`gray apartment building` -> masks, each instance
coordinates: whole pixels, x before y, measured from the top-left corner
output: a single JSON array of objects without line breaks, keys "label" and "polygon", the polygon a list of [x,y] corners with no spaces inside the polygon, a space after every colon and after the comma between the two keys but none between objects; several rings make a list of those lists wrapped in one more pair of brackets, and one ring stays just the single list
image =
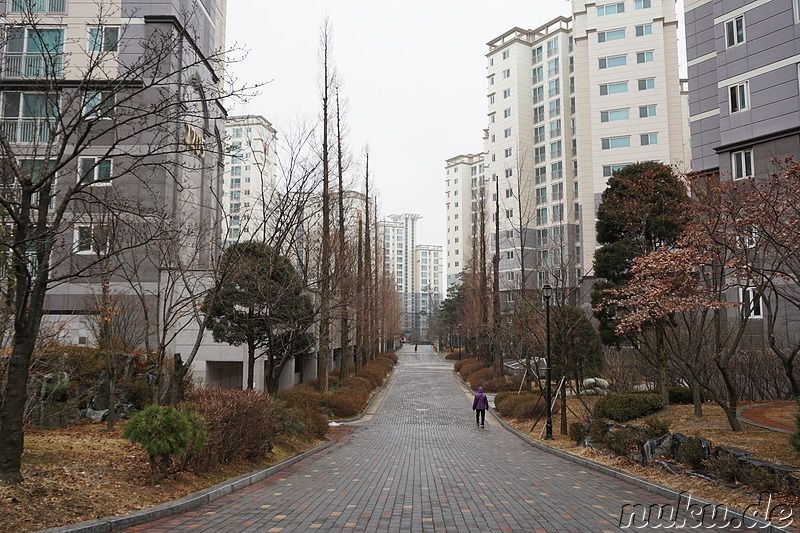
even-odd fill
[{"label": "gray apartment building", "polygon": [[800,87],[798,74],[800,33],[800,3],[796,0],[686,0],[685,11],[692,161],[692,171],[719,173],[735,180],[765,173],[773,169],[773,159],[800,154]]},{"label": "gray apartment building", "polygon": [[[46,228],[40,216],[34,229],[47,232],[52,253],[48,262],[54,282],[45,299],[45,313],[68,343],[91,344],[92,300],[104,286],[134,302],[162,298],[165,272],[178,263],[196,272],[202,270],[218,248],[220,215],[219,197],[223,168],[224,109],[217,98],[222,86],[224,64],[217,55],[224,46],[226,1],[222,0],[113,1],[101,3],[60,0],[10,0],[2,5],[5,39],[0,66],[0,129],[3,164],[20,169],[5,173],[2,192],[6,214],[17,209],[14,195],[32,174],[33,186],[53,196]],[[154,327],[166,318],[152,308],[145,322]],[[35,251],[30,258],[29,270],[34,276],[41,265],[34,264]],[[155,331],[148,327],[138,333],[152,337]],[[19,244],[4,242],[6,250]],[[124,297],[115,298],[119,307]]]}]

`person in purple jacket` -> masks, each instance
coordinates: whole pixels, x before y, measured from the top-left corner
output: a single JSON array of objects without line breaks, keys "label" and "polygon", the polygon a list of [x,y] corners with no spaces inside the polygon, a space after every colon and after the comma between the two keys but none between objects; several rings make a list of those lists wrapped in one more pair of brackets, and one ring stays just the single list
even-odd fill
[{"label": "person in purple jacket", "polygon": [[477,392],[474,397],[473,406],[472,407],[476,414],[476,424],[484,428],[485,418],[485,413],[489,406],[488,398],[483,391],[483,387],[479,387]]}]

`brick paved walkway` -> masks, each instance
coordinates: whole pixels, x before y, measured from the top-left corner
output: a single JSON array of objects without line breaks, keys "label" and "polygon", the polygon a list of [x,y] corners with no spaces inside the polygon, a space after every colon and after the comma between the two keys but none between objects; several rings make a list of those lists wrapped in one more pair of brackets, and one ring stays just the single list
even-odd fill
[{"label": "brick paved walkway", "polygon": [[181,515],[126,530],[161,532],[235,532],[354,531],[414,531],[449,532],[480,531],[591,532],[618,531],[620,508],[626,503],[656,504],[668,502],[659,496],[535,449],[487,418],[487,429],[476,428],[470,400],[452,372],[452,364],[433,354],[430,347],[420,345],[418,354],[413,352],[413,346],[399,353],[401,364],[377,412],[362,423],[340,443],[268,479]]}]

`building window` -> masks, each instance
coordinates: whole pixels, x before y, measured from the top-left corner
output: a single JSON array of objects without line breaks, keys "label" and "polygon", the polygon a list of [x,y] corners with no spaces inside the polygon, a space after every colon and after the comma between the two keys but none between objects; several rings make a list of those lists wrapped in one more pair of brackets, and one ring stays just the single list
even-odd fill
[{"label": "building window", "polygon": [[656,105],[650,105],[646,106],[639,106],[639,117],[644,118],[656,116]]},{"label": "building window", "polygon": [[533,88],[533,103],[536,104],[541,102],[545,99],[544,94],[544,86],[541,85]]},{"label": "building window", "polygon": [[237,165],[238,166],[232,166],[231,169],[231,175],[234,176],[241,176],[241,172],[242,170],[241,166]]},{"label": "building window", "polygon": [[559,58],[556,58],[548,61],[547,65],[548,73],[548,77],[552,77],[558,75],[560,71],[560,65]]},{"label": "building window", "polygon": [[742,43],[745,41],[744,26],[744,21],[743,14],[725,23],[726,41],[727,47],[732,47]]},{"label": "building window", "polygon": [[548,216],[548,211],[546,207],[544,208],[540,208],[536,209],[536,224],[539,225],[547,224]]},{"label": "building window", "polygon": [[535,168],[535,183],[538,184],[546,182],[547,178],[546,173],[546,166],[541,166],[543,167],[539,167]]},{"label": "building window", "polygon": [[638,90],[642,91],[643,90],[655,89],[655,78],[646,78],[644,79],[638,79]]},{"label": "building window", "polygon": [[546,161],[546,150],[544,146],[534,147],[534,160],[535,164],[542,163]]},{"label": "building window", "polygon": [[38,13],[43,12],[58,13],[62,13],[66,12],[66,0],[11,0],[11,12],[20,13]]},{"label": "building window", "polygon": [[547,50],[547,54],[548,58],[552,57],[558,53],[559,47],[559,43],[558,38],[554,38],[546,42]]},{"label": "building window", "polygon": [[600,95],[605,95],[623,93],[628,92],[628,81],[624,82],[620,82],[605,84],[600,84]]},{"label": "building window", "polygon": [[548,82],[548,97],[552,98],[560,94],[560,79],[557,78]]},{"label": "building window", "polygon": [[5,47],[3,77],[60,77],[62,73],[64,38],[64,30],[51,28],[32,28],[12,27],[6,26]]},{"label": "building window", "polygon": [[538,46],[538,47],[532,50],[532,60],[534,64],[541,62],[543,59],[543,50],[542,46]]},{"label": "building window", "polygon": [[557,205],[552,206],[552,222],[558,222],[562,221],[563,210],[563,206],[561,204]]},{"label": "building window", "polygon": [[112,176],[112,160],[95,157],[79,157],[79,173],[78,178],[82,183],[101,184],[110,184],[110,180]]},{"label": "building window", "polygon": [[547,203],[547,187],[543,187],[535,189],[535,197],[536,205],[541,205]]},{"label": "building window", "polygon": [[511,148],[506,148],[504,152],[505,157],[507,158],[512,156],[513,154],[513,149]]},{"label": "building window", "polygon": [[651,51],[636,52],[637,58],[637,63],[641,64],[642,63],[650,62],[654,61],[654,53],[651,49]]},{"label": "building window", "polygon": [[533,73],[532,84],[536,84],[542,82],[544,79],[544,75],[543,66],[539,65],[541,66],[535,67],[533,69]]},{"label": "building window", "polygon": [[561,112],[560,99],[557,99],[549,102],[549,118],[553,118],[559,116],[560,116]]},{"label": "building window", "polygon": [[559,201],[563,200],[564,188],[563,183],[558,183],[551,186],[552,200],[555,201]]},{"label": "building window", "polygon": [[749,82],[745,81],[745,82],[729,87],[730,103],[730,111],[733,113],[745,110],[749,108]]},{"label": "building window", "polygon": [[496,95],[492,94],[488,96],[489,100],[489,103],[490,105],[495,103],[495,96]]},{"label": "building window", "polygon": [[502,52],[502,59],[504,60],[509,58],[510,54],[510,50],[507,49]]},{"label": "building window", "polygon": [[513,190],[514,189],[510,188],[505,190],[505,197],[508,198],[513,198],[514,195]]},{"label": "building window", "polygon": [[506,259],[513,259],[514,257],[514,251],[507,251],[506,254]]},{"label": "building window", "polygon": [[508,178],[512,177],[513,173],[513,169],[512,168],[509,168],[505,169],[505,177]]},{"label": "building window", "polygon": [[732,160],[733,180],[739,180],[753,177],[753,154],[751,149],[739,151],[732,153]]},{"label": "building window", "polygon": [[549,123],[550,138],[553,139],[561,136],[561,120],[559,119]]},{"label": "building window", "polygon": [[556,159],[562,157],[562,143],[560,140],[555,142],[550,143],[550,159]]},{"label": "building window", "polygon": [[603,16],[620,13],[624,13],[624,2],[619,2],[621,3],[616,3],[603,5],[597,7],[597,16]]},{"label": "building window", "polygon": [[511,95],[511,90],[512,89],[508,88],[503,91],[503,97],[505,98],[509,98]]},{"label": "building window", "polygon": [[545,141],[546,137],[545,136],[545,128],[542,124],[542,126],[537,126],[533,128],[534,134],[534,145]]},{"label": "building window", "polygon": [[612,56],[603,58],[599,58],[599,68],[603,69],[621,66],[625,66],[627,63],[627,55],[619,55],[617,56]]},{"label": "building window", "polygon": [[512,129],[510,128],[506,128],[504,131],[504,137],[506,138],[511,137],[512,133]]},{"label": "building window", "polygon": [[119,40],[119,28],[114,26],[97,26],[88,28],[88,36],[87,51],[92,52],[117,52]]},{"label": "building window", "polygon": [[113,117],[115,104],[115,93],[109,92],[93,92],[85,94],[84,101],[83,112],[85,118],[109,118]]},{"label": "building window", "polygon": [[625,108],[627,109],[623,109],[604,111],[600,111],[601,117],[601,122],[608,122],[612,121],[625,120],[629,119],[629,109]]},{"label": "building window", "polygon": [[761,302],[761,296],[758,291],[758,290],[752,287],[738,289],[740,293],[740,298],[745,316],[749,318],[763,318],[763,312]]},{"label": "building window", "polygon": [[83,254],[94,253],[100,255],[107,251],[109,243],[109,232],[107,228],[101,225],[95,224],[84,224],[76,226],[75,231],[75,241],[74,252]]},{"label": "building window", "polygon": [[625,38],[625,28],[619,29],[603,31],[597,32],[598,42],[604,42],[623,39]]},{"label": "building window", "polygon": [[509,219],[513,218],[514,214],[514,213],[513,209],[510,209],[506,210],[506,217]]},{"label": "building window", "polygon": [[645,134],[640,134],[640,143],[642,146],[653,145],[658,144],[658,137],[657,133],[649,133]]},{"label": "building window", "polygon": [[510,69],[506,69],[502,71],[503,79],[507,79],[511,77]]},{"label": "building window", "polygon": [[630,146],[630,136],[623,136],[621,137],[605,138],[601,139],[601,147],[603,150],[628,147]]},{"label": "building window", "polygon": [[652,34],[652,24],[646,24],[640,25],[635,26],[635,34],[637,37],[644,36]]},{"label": "building window", "polygon": [[508,108],[503,111],[504,117],[505,118],[507,118],[511,116],[512,114],[512,109],[510,108]]},{"label": "building window", "polygon": [[539,106],[533,109],[533,115],[534,123],[536,124],[541,122],[545,120],[546,118],[544,106]]},{"label": "building window", "polygon": [[651,6],[651,0],[635,0],[634,5],[635,3],[635,9],[640,10],[638,9],[643,9],[650,8]]}]

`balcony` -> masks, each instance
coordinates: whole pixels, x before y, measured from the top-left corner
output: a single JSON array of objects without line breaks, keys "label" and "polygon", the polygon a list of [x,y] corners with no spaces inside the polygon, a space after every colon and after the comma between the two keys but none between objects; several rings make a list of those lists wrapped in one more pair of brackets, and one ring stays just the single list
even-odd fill
[{"label": "balcony", "polygon": [[2,134],[9,143],[25,144],[36,143],[46,143],[50,142],[54,139],[56,123],[54,119],[40,118],[2,118],[0,122]]},{"label": "balcony", "polygon": [[3,69],[1,75],[5,78],[59,78],[63,76],[63,54],[57,54],[50,56],[46,56],[39,53],[5,53],[3,60]]}]

